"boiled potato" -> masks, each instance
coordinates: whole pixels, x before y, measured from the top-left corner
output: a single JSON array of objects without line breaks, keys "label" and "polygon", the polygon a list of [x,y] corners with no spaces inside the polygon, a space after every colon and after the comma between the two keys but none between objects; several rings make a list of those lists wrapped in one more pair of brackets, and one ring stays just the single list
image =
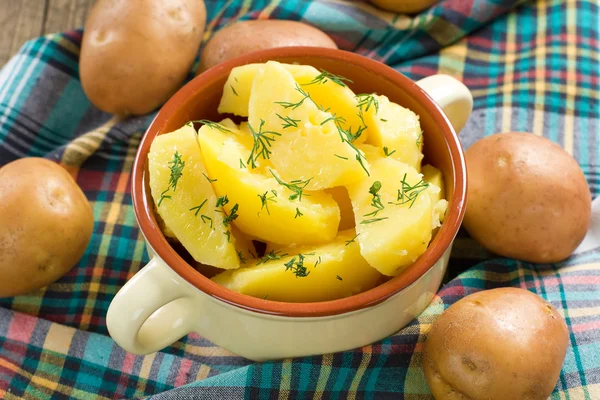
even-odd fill
[{"label": "boiled potato", "polygon": [[181,85],[190,71],[202,39],[206,18],[204,2],[200,0],[135,0],[123,1],[99,0],[91,10],[85,25],[80,57],[80,75],[83,88],[87,96],[94,105],[103,111],[116,114],[145,114],[155,109],[168,99]]},{"label": "boiled potato", "polygon": [[576,161],[560,147],[547,139],[528,133],[501,133],[479,140],[466,151],[466,159],[468,174],[468,201],[464,224],[470,235],[492,252],[508,257],[539,263],[549,263],[561,261],[570,255],[583,239],[589,226],[591,214],[591,194],[585,177]]},{"label": "boiled potato", "polygon": [[327,193],[331,195],[338,205],[340,209],[340,223],[338,229],[339,231],[350,229],[355,226],[355,220],[352,205],[347,189],[342,186],[332,188],[328,189],[325,189],[325,193]]},{"label": "boiled potato", "polygon": [[[170,133],[157,136],[152,143],[149,155],[149,179],[152,196],[158,213],[164,222],[196,261],[224,269],[233,269],[241,267],[236,247],[237,239],[232,230],[233,213],[230,204],[225,204],[223,199],[217,197],[209,180],[197,140],[195,128],[190,124]],[[249,246],[247,242],[239,244],[241,250],[246,250]],[[224,206],[228,206],[227,214],[223,212]]]},{"label": "boiled potato", "polygon": [[293,76],[277,62],[267,62],[254,79],[250,97],[248,122],[255,132],[273,132],[274,138],[271,148],[270,160],[283,181],[306,181],[306,190],[318,190],[355,182],[368,174],[368,163],[362,154],[354,145],[342,140],[330,113],[322,111],[299,90]]},{"label": "boiled potato", "polygon": [[378,147],[384,148],[389,156],[400,161],[410,165],[419,172],[423,155],[421,151],[423,145],[422,132],[418,116],[410,110],[390,101],[386,96],[370,95],[359,97],[365,105],[365,119],[368,129],[368,138],[367,142]]},{"label": "boiled potato", "polygon": [[503,400],[512,399],[545,400],[552,392],[557,382],[569,342],[568,330],[564,320],[557,310],[538,296],[526,290],[514,288],[501,288],[476,293],[465,297],[448,308],[435,322],[427,336],[423,358],[423,366],[426,379],[436,400]]},{"label": "boiled potato", "polygon": [[440,170],[430,165],[426,165],[422,167],[423,180],[429,184],[427,190],[431,197],[432,205],[432,224],[433,228],[439,227],[444,220],[446,211],[448,206],[448,201],[446,200],[445,187],[442,174]]},{"label": "boiled potato", "polygon": [[336,49],[337,47],[334,41],[324,33],[316,28],[298,21],[270,20],[254,20],[234,23],[220,30],[209,40],[204,49],[201,56],[199,72],[203,71],[230,59],[259,50],[282,47],[299,46],[307,46],[331,48]]},{"label": "boiled potato", "polygon": [[[277,181],[275,173],[267,175],[257,172],[252,172],[245,163],[251,150],[244,146],[238,138],[243,132],[231,130],[227,131],[214,126],[203,125],[197,135],[206,167],[216,192],[220,196],[228,195],[229,205],[239,204],[239,215],[234,224],[245,233],[264,241],[283,244],[296,243],[323,243],[335,238],[340,219],[340,209],[330,195],[318,192],[307,192],[297,185],[286,186]],[[299,188],[300,192],[293,191],[289,187]]]},{"label": "boiled potato", "polygon": [[270,300],[292,302],[308,302],[334,300],[362,292],[375,286],[381,275],[361,257],[358,244],[354,239],[356,235],[352,229],[342,232],[329,243],[319,246],[304,246],[271,250],[260,260],[251,266],[234,271],[227,271],[212,278],[214,282],[234,291],[252,296]]},{"label": "boiled potato", "polygon": [[373,3],[384,10],[401,13],[411,14],[423,11],[424,10],[439,2],[439,0],[369,0]]},{"label": "boiled potato", "polygon": [[47,285],[57,280],[73,267],[82,256],[91,238],[94,223],[92,209],[84,194],[70,175],[56,163],[40,158],[25,158],[8,163],[0,169],[0,298],[23,294]]},{"label": "boiled potato", "polygon": [[[292,75],[295,81],[304,92],[310,95],[310,100],[322,110],[331,110],[335,113],[337,126],[354,136],[358,135],[352,142],[363,143],[367,138],[366,125],[361,113],[369,106],[364,101],[364,96],[357,97],[346,84],[346,78],[332,75],[325,71],[320,71],[311,66],[280,63],[280,65]],[[223,94],[218,109],[219,113],[231,113],[241,116],[248,116],[251,89],[255,77],[267,66],[264,64],[250,64],[233,68],[224,87]],[[363,101],[359,108],[359,99]]]},{"label": "boiled potato", "polygon": [[426,191],[428,184],[422,180],[422,176],[412,167],[389,157],[369,159],[371,166],[371,176],[347,187],[355,215],[355,224],[361,255],[375,268],[386,276],[395,276],[412,263],[425,252],[432,235],[432,207],[431,198]]}]

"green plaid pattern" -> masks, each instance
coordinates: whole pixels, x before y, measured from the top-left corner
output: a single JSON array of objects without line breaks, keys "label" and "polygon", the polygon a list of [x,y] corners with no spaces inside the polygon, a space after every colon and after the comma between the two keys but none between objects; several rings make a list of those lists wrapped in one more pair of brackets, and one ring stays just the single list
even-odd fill
[{"label": "green plaid pattern", "polygon": [[[396,335],[370,346],[343,353],[256,364],[235,355],[192,333],[162,352],[142,357],[122,351],[106,334],[105,316],[109,303],[120,287],[149,260],[131,206],[131,167],[140,138],[154,115],[119,120],[94,108],[85,97],[77,75],[81,30],[43,37],[28,42],[0,72],[0,165],[21,157],[42,156],[59,162],[75,176],[92,205],[96,222],[91,243],[80,263],[58,282],[29,295],[0,300],[0,398],[130,398],[150,396],[167,399],[208,398],[226,399],[243,398],[375,398],[431,399],[421,368],[421,351],[429,326],[443,310],[468,293],[495,287],[518,286],[539,294],[561,310],[570,328],[570,346],[553,399],[600,398],[600,350],[595,344],[600,338],[600,296],[595,284],[600,281],[600,249],[584,251],[556,265],[533,265],[506,259],[494,259],[462,231],[456,241],[450,268],[453,278],[443,287],[425,313]],[[460,78],[475,94],[474,114],[460,136],[466,148],[480,137],[501,131],[521,130],[548,137],[563,146],[581,165],[595,198],[599,193],[600,127],[600,75],[598,3],[590,0],[541,0],[533,3],[505,0],[445,0],[427,11],[412,17],[377,10],[366,2],[333,0],[206,1],[208,17],[205,41],[222,26],[234,20],[267,18],[301,20],[319,27],[334,38],[339,47],[382,61],[414,79],[441,72]]]}]

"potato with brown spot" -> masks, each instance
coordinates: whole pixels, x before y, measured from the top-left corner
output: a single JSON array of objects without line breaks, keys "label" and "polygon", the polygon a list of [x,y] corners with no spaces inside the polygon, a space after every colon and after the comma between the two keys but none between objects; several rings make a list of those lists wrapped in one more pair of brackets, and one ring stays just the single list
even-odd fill
[{"label": "potato with brown spot", "polygon": [[40,158],[24,158],[5,165],[0,170],[0,297],[8,297],[23,294],[50,284],[60,278],[76,264],[83,254],[91,238],[94,223],[92,210],[85,196],[68,172],[54,162]]},{"label": "potato with brown spot", "polygon": [[190,71],[202,40],[206,19],[206,12],[203,0],[98,0],[86,21],[80,56],[80,77],[83,88],[87,96],[96,107],[106,112],[121,115],[138,115],[147,113],[157,108],[179,89]]},{"label": "potato with brown spot", "polygon": [[471,236],[492,252],[508,257],[539,263],[557,262],[567,258],[585,237],[591,219],[591,193],[584,174],[575,160],[559,146],[549,140],[530,133],[499,133],[479,140],[465,152],[468,176],[468,196],[464,225]]},{"label": "potato with brown spot", "polygon": [[508,399],[531,400],[546,400],[553,390],[559,377],[569,341],[566,323],[555,308],[538,296],[526,290],[515,288],[501,288],[471,294],[460,300],[446,310],[432,326],[425,343],[423,366],[426,379],[436,400],[504,400]]},{"label": "potato with brown spot", "polygon": [[283,47],[302,46],[321,47],[337,49],[335,42],[326,34],[317,28],[297,21],[275,20],[254,20],[234,23],[219,30],[207,43],[201,55],[199,73],[230,59],[259,50]]}]

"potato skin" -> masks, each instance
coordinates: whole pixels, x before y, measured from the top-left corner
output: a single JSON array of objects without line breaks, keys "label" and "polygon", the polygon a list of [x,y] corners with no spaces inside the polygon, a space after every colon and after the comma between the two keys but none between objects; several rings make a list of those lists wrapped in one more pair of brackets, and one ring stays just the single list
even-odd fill
[{"label": "potato skin", "polygon": [[555,308],[538,296],[526,290],[515,288],[500,288],[472,294],[460,300],[446,310],[433,325],[426,340],[423,361],[425,377],[436,400],[504,400],[508,399],[545,400],[553,390],[558,379],[569,341],[566,323]]},{"label": "potato skin", "polygon": [[492,252],[508,257],[539,263],[558,262],[568,257],[584,238],[591,219],[591,193],[584,175],[576,161],[559,146],[547,139],[528,133],[500,133],[481,139],[470,147],[465,153],[468,173],[468,201],[464,224],[470,235]]},{"label": "potato skin", "polygon": [[84,194],[67,171],[54,162],[40,158],[25,158],[11,162],[0,168],[0,297],[8,297],[26,293],[47,285],[61,277],[76,264],[83,254],[91,238],[94,223],[92,209]]},{"label": "potato skin", "polygon": [[106,112],[122,115],[136,115],[148,113],[161,105],[181,86],[191,68],[201,42],[206,20],[206,12],[203,0],[99,0],[93,8],[86,22],[80,57],[80,75],[83,88],[90,101],[97,107]]},{"label": "potato skin", "polygon": [[272,48],[296,46],[306,46],[321,47],[337,49],[335,42],[326,34],[315,27],[296,21],[274,20],[255,20],[234,23],[218,31],[207,43],[202,53],[198,73],[230,59],[249,53],[260,50]]},{"label": "potato skin", "polygon": [[380,8],[389,11],[401,13],[405,13],[410,14],[419,12],[424,10],[428,8],[440,0],[372,0],[370,1]]}]

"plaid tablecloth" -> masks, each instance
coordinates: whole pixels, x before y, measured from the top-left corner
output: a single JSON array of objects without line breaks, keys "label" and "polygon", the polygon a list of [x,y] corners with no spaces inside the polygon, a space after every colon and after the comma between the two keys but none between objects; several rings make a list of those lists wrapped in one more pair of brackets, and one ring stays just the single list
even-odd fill
[{"label": "plaid tablecloth", "polygon": [[[130,173],[135,151],[152,115],[119,121],[93,107],[84,95],[77,75],[81,30],[32,39],[0,72],[0,164],[25,156],[43,156],[61,163],[76,176],[92,205],[96,222],[93,238],[82,260],[63,279],[37,292],[0,301],[0,398],[129,398],[153,395],[163,399],[206,398],[224,399],[319,398],[431,398],[421,368],[422,345],[430,325],[444,309],[468,293],[500,286],[521,286],[541,295],[561,310],[570,328],[570,346],[553,399],[600,398],[600,279],[600,250],[593,241],[584,251],[557,265],[534,265],[506,259],[492,258],[462,232],[457,239],[451,265],[454,272],[472,267],[447,283],[424,313],[399,333],[378,343],[344,353],[256,364],[230,353],[193,334],[158,353],[142,357],[123,352],[106,334],[105,316],[108,305],[119,288],[148,261],[143,239],[136,225],[131,204]],[[333,0],[209,1],[205,41],[224,24],[239,19],[272,18],[302,20],[323,29],[334,38],[340,47],[377,59],[416,79],[440,72],[459,78],[473,91],[475,112],[460,136],[466,148],[480,137],[502,131],[530,131],[559,143],[579,161],[595,198],[600,193],[600,111],[599,8],[597,0],[542,0],[517,4],[509,0],[445,0],[431,9],[413,17],[384,12],[365,3]]]}]

